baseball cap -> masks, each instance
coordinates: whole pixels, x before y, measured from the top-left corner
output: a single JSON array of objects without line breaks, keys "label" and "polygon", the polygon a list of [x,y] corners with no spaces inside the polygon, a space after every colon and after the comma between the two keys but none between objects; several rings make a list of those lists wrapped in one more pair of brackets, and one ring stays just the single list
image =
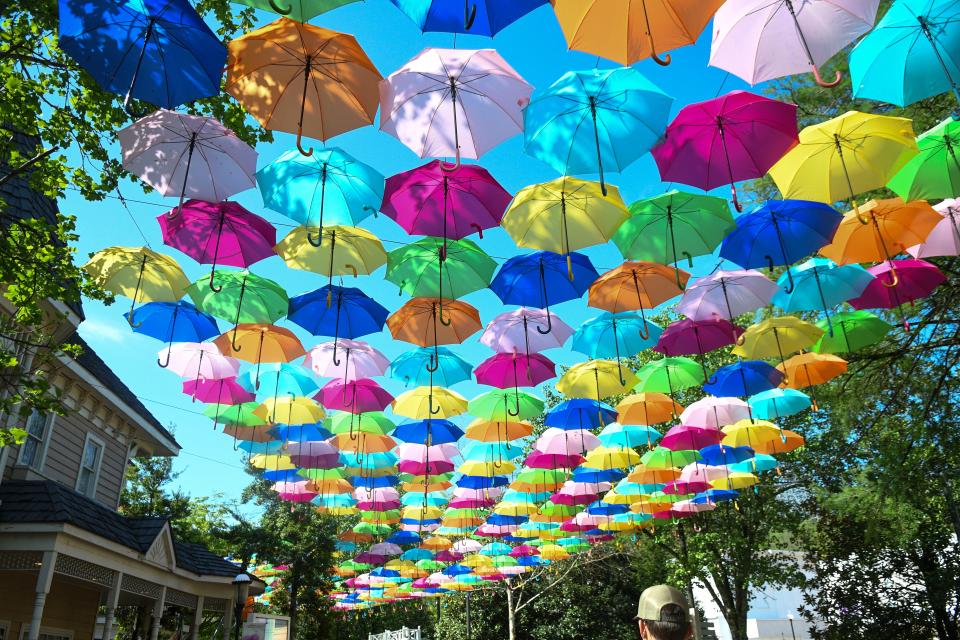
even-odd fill
[{"label": "baseball cap", "polygon": [[634,619],[640,619],[654,621],[667,621],[662,618],[662,610],[667,605],[675,605],[683,611],[683,620],[677,622],[688,623],[688,605],[682,593],[674,587],[667,585],[655,585],[644,590],[639,599],[637,615]]}]

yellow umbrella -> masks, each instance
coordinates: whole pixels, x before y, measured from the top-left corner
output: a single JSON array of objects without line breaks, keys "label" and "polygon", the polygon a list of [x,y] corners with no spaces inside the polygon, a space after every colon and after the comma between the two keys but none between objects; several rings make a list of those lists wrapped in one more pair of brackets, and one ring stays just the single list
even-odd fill
[{"label": "yellow umbrella", "polygon": [[280,470],[288,470],[298,468],[292,462],[288,456],[275,454],[257,454],[250,456],[248,461],[251,466],[261,469]]},{"label": "yellow umbrella", "polygon": [[799,143],[772,167],[769,173],[785,198],[794,198],[829,203],[849,199],[854,210],[858,210],[856,196],[867,191],[884,187],[912,157],[919,153],[911,120],[904,118],[868,114],[855,111],[850,111],[830,120],[804,128],[799,135]]},{"label": "yellow umbrella", "polygon": [[369,275],[387,262],[387,256],[381,241],[372,233],[362,228],[350,226],[328,226],[323,228],[319,238],[317,238],[318,227],[299,226],[283,238],[275,247],[276,252],[290,268],[314,272],[331,278],[336,275]]},{"label": "yellow umbrella", "polygon": [[349,481],[343,479],[331,478],[317,481],[311,481],[307,484],[311,490],[317,493],[325,495],[348,494],[353,492],[353,488]]},{"label": "yellow umbrella", "polygon": [[528,502],[500,502],[492,512],[499,515],[514,517],[530,516],[538,512],[538,508],[535,504]]},{"label": "yellow umbrella", "polygon": [[675,480],[681,476],[681,469],[675,467],[667,468],[648,468],[642,464],[636,466],[627,477],[627,481],[639,484],[665,484]]},{"label": "yellow umbrella", "polygon": [[638,381],[632,371],[622,369],[616,360],[592,360],[587,362],[576,364],[566,371],[556,384],[557,390],[568,397],[601,399],[629,392]]},{"label": "yellow umbrella", "polygon": [[639,495],[619,494],[615,490],[611,490],[603,497],[602,502],[613,504],[630,505],[641,500]]},{"label": "yellow umbrella", "polygon": [[737,490],[750,487],[755,485],[759,482],[759,478],[754,474],[746,472],[732,472],[727,476],[722,477],[710,481],[711,486],[717,489],[730,490]]},{"label": "yellow umbrella", "polygon": [[487,556],[479,554],[473,554],[466,557],[458,563],[468,567],[494,566],[493,565],[492,559]]},{"label": "yellow umbrella", "polygon": [[663,66],[670,64],[670,55],[660,58],[658,53],[693,44],[724,0],[632,0],[551,0],[569,48],[604,57],[628,66],[648,57]]},{"label": "yellow umbrella", "polygon": [[751,326],[741,335],[731,353],[746,359],[759,359],[779,357],[781,364],[785,359],[785,355],[810,347],[818,341],[825,331],[814,325],[792,316],[782,316],[771,318]]},{"label": "yellow umbrella", "polygon": [[124,247],[117,246],[104,249],[95,253],[83,268],[99,286],[114,294],[126,296],[132,300],[127,319],[131,322],[134,306],[139,302],[176,302],[182,298],[190,283],[178,263],[172,258],[145,247]]},{"label": "yellow umbrella", "polygon": [[554,544],[546,544],[541,547],[539,555],[543,558],[548,560],[555,561],[567,559],[571,555],[562,546]]},{"label": "yellow umbrella", "polygon": [[334,442],[339,449],[354,452],[359,454],[374,453],[382,453],[387,452],[397,446],[396,441],[389,436],[376,434],[364,433],[351,435],[347,433],[334,435]]},{"label": "yellow umbrella", "polygon": [[443,515],[443,510],[437,507],[412,507],[408,506],[403,508],[401,511],[401,518],[414,520],[441,519]]},{"label": "yellow umbrella", "polygon": [[425,539],[420,546],[426,549],[434,551],[440,551],[449,549],[453,546],[453,542],[449,538],[438,536]]},{"label": "yellow umbrella", "polygon": [[743,419],[731,425],[721,428],[725,435],[721,444],[733,447],[746,446],[753,448],[759,444],[781,439],[781,429],[771,421]]},{"label": "yellow umbrella", "polygon": [[534,185],[524,188],[517,194],[502,220],[501,224],[519,247],[538,249],[566,255],[569,277],[573,279],[572,265],[568,253],[586,247],[606,243],[620,226],[630,215],[616,187],[609,187],[608,195],[604,197],[599,183],[567,177],[561,177],[551,182]]},{"label": "yellow umbrella", "polygon": [[587,456],[583,466],[593,469],[609,470],[610,469],[626,469],[631,467],[640,462],[640,455],[631,449],[620,447],[609,448],[601,446],[592,450]]},{"label": "yellow umbrella", "polygon": [[254,409],[253,414],[268,422],[289,425],[302,425],[318,423],[324,419],[325,413],[322,407],[315,401],[306,397],[285,396],[277,398],[269,398]]},{"label": "yellow umbrella", "polygon": [[452,486],[452,482],[447,481],[430,483],[425,485],[421,482],[405,482],[401,483],[401,489],[406,492],[428,493],[433,492],[444,491],[448,489]]},{"label": "yellow umbrella", "polygon": [[516,466],[512,462],[505,460],[500,462],[469,460],[461,464],[458,469],[459,473],[466,475],[475,476],[493,477],[499,475],[507,475],[516,470]]},{"label": "yellow umbrella", "polygon": [[392,403],[393,412],[401,416],[417,420],[432,418],[444,419],[463,414],[467,411],[467,400],[459,394],[446,388],[438,387],[421,386],[406,392],[396,397]]}]

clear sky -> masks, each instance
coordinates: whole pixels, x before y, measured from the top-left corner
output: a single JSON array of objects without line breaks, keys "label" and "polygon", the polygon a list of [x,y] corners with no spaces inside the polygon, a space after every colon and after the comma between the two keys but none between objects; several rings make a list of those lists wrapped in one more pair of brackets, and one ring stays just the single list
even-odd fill
[{"label": "clear sky", "polygon": [[[200,414],[202,406],[181,393],[179,378],[156,365],[156,352],[164,346],[156,340],[132,333],[122,316],[130,301],[121,298],[111,307],[88,301],[85,305],[87,319],[79,331],[163,424],[172,426],[184,450],[176,462],[180,487],[192,494],[237,497],[248,481],[241,462],[241,452],[233,451],[232,439],[213,431],[211,421]],[[144,245],[142,231],[151,246],[177,258],[191,280],[205,276],[210,269],[163,245],[155,217],[176,204],[176,199],[144,194],[137,185],[125,184],[121,191],[128,200],[130,215],[116,198],[96,203],[85,202],[76,191],[68,191],[62,210],[78,217],[79,259],[103,247]],[[614,63],[568,49],[549,4],[538,9],[493,38],[457,36],[457,48],[495,48],[526,80],[542,91],[568,70],[615,67]],[[453,47],[455,38],[448,34],[423,34],[387,0],[365,0],[317,17],[311,23],[354,34],[385,77],[426,47]],[[709,25],[697,45],[673,51],[673,64],[663,68],[648,60],[636,67],[675,99],[674,114],[685,104],[713,98],[731,89],[748,88],[738,79],[708,65],[710,29]],[[388,176],[426,163],[375,125],[331,139],[326,146],[338,146]],[[524,153],[519,135],[494,149],[479,160],[510,192],[557,177],[553,169]],[[607,181],[619,186],[627,203],[665,191],[649,153],[621,174],[608,174]],[[252,266],[252,271],[280,282],[292,296],[325,285],[325,276],[288,269],[277,256]],[[383,281],[383,268],[372,276],[344,279],[347,286],[358,286],[392,311],[409,298],[399,296],[395,285]],[[369,218],[362,224],[382,238],[388,251],[409,240],[402,229],[384,216]],[[250,189],[234,199],[277,225],[281,237],[295,226],[291,220],[264,208],[258,192]],[[499,261],[518,252],[503,229],[494,229],[476,242]],[[555,306],[555,312],[573,326],[597,314],[582,300]],[[258,146],[260,168],[294,145],[294,136],[277,132],[274,143]],[[622,258],[612,244],[585,250],[601,273],[620,264]],[[491,291],[485,290],[464,298],[479,309],[485,323],[503,308]],[[366,338],[392,358],[412,346],[394,342],[387,331]],[[479,333],[462,346],[453,349],[475,364],[492,354],[477,342]],[[554,350],[546,354],[561,364],[572,364],[586,358],[568,351]],[[483,389],[475,384],[463,383],[455,389],[469,398]],[[307,348],[327,339],[313,337],[296,328]],[[702,258],[696,271],[713,269],[715,258]],[[382,381],[394,394],[404,389],[391,381]],[[277,16],[261,13],[258,24],[266,24]],[[320,149],[319,141],[305,141]]]}]

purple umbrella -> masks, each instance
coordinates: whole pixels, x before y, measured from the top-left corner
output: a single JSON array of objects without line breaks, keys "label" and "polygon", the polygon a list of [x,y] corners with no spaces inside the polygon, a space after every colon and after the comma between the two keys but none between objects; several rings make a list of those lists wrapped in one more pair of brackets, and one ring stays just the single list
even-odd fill
[{"label": "purple umbrella", "polygon": [[731,322],[740,315],[752,312],[769,304],[780,287],[757,270],[719,270],[708,276],[698,279],[685,290],[682,298],[676,307],[677,311],[695,321],[715,319],[725,319]]},{"label": "purple umbrella", "polygon": [[860,296],[848,302],[856,309],[871,309],[876,308],[891,309],[895,308],[899,309],[905,330],[910,331],[910,324],[903,312],[902,305],[928,296],[941,284],[947,280],[944,274],[934,265],[923,260],[911,259],[905,259],[884,262],[866,269],[875,279],[869,283]]},{"label": "purple umbrella", "polygon": [[341,466],[338,449],[329,441],[308,441],[304,442],[287,442],[285,449],[293,464],[299,467],[311,469],[333,469]]},{"label": "purple umbrella", "polygon": [[250,212],[235,202],[208,202],[197,200],[190,200],[181,206],[157,217],[165,244],[179,250],[202,264],[212,264],[209,285],[216,293],[222,289],[213,284],[217,264],[239,267],[247,267],[274,254],[276,242],[276,229],[264,219]]},{"label": "purple umbrella", "polygon": [[[719,318],[696,321],[688,319],[675,322],[670,325],[664,330],[653,349],[668,356],[699,355],[727,346],[732,346],[743,333],[743,329],[727,320]],[[701,358],[701,366],[704,372],[704,377],[709,379],[703,360]]]},{"label": "purple umbrella", "polygon": [[701,188],[708,191],[726,184],[731,185],[733,205],[742,212],[734,183],[739,181],[760,178],[788,151],[798,143],[797,106],[737,90],[717,98],[684,107],[667,129],[663,141],[651,151],[656,161],[662,180],[666,182],[677,182]]},{"label": "purple umbrella", "polygon": [[[552,348],[560,348],[573,333],[573,329],[552,313],[542,309],[533,309],[522,307],[516,310],[499,314],[488,324],[480,339],[481,343],[499,353],[512,352],[523,353],[528,355]],[[545,333],[534,329],[548,327],[552,330]]]}]

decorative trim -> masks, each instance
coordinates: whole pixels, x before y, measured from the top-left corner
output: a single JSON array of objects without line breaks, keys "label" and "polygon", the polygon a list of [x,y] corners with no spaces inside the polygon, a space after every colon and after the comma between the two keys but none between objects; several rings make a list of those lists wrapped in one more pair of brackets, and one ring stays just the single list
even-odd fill
[{"label": "decorative trim", "polygon": [[115,572],[107,568],[67,555],[60,553],[57,557],[54,569],[56,573],[70,576],[78,579],[88,581],[109,588],[114,585]]}]

